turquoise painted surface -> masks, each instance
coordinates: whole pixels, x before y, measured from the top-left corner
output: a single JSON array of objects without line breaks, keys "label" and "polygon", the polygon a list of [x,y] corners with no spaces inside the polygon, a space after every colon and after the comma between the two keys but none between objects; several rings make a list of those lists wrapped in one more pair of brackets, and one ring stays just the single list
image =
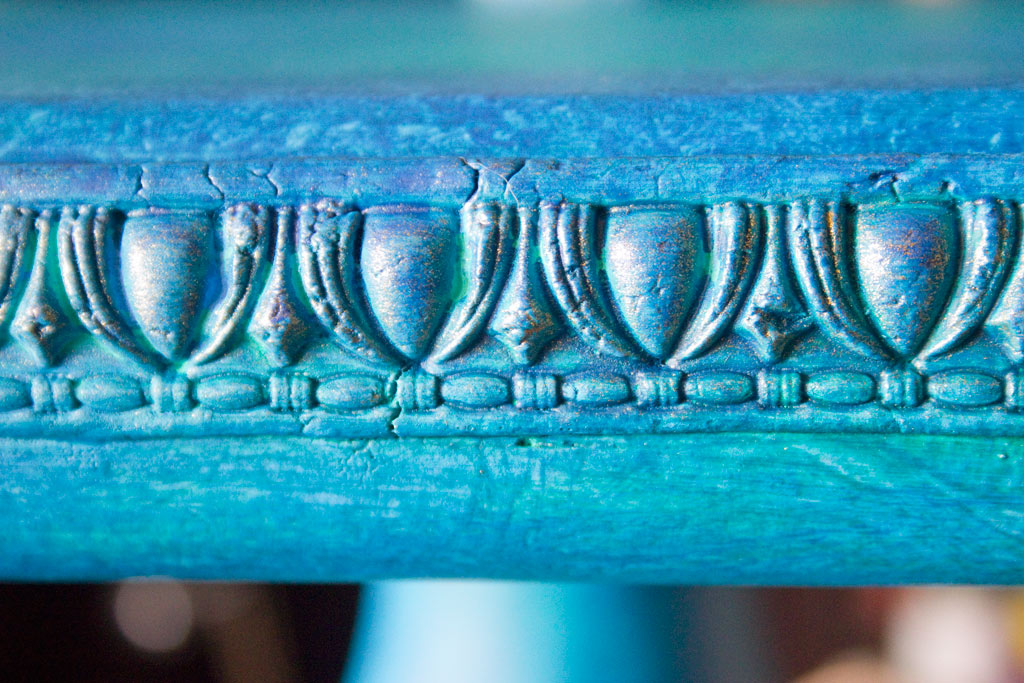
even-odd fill
[{"label": "turquoise painted surface", "polygon": [[[650,98],[362,98],[217,100],[17,101],[4,104],[2,122],[11,131],[0,183],[10,282],[2,304],[11,339],[4,347],[0,577],[96,579],[138,574],[289,580],[356,580],[400,576],[459,576],[735,583],[1020,582],[1020,441],[1020,314],[1021,92],[1013,89],[776,94]],[[633,305],[660,272],[631,267],[664,233],[673,240],[712,239],[725,248],[663,250],[662,270],[693,266],[709,282],[693,315],[643,301],[627,316],[603,304]],[[406,236],[402,276],[390,266],[389,239],[371,240],[358,265],[378,267],[370,280],[352,266],[362,212],[373,218],[376,205],[401,206],[369,227]],[[413,368],[443,308],[453,323],[454,364]],[[616,224],[597,259],[601,216],[639,216],[665,201],[652,230]],[[508,221],[521,210],[544,218],[521,223],[526,244],[504,268],[487,260],[508,247]],[[266,158],[311,116],[334,132],[300,139],[293,158]],[[460,214],[459,239],[440,239],[410,216]],[[746,298],[781,318],[775,346],[745,307]],[[512,324],[471,350],[493,311],[511,311]],[[459,156],[465,149],[542,155],[484,162]],[[926,277],[916,296],[901,303],[907,269]],[[501,124],[516,106],[532,114],[525,124]],[[601,137],[585,132],[606,116],[615,125]],[[384,348],[387,374],[372,365],[374,343]],[[358,282],[373,289],[373,307],[358,297]],[[668,215],[703,215],[702,229]],[[366,121],[364,139],[340,122]],[[396,134],[411,120],[421,123],[406,139]],[[452,266],[457,241],[464,274]],[[655,104],[667,119],[643,116]],[[748,331],[732,336],[733,317]]]},{"label": "turquoise painted surface", "polygon": [[[9,4],[1,8],[0,188],[9,282],[0,304],[6,334],[0,391],[0,577],[15,579],[102,579],[139,574],[286,580],[357,580],[401,576],[463,576],[713,583],[1021,582],[1021,446],[1021,323],[1020,232],[1024,17],[1013,3],[959,3],[935,8],[883,3],[685,7],[668,4],[601,6],[588,13],[506,15],[460,2],[430,12],[299,6],[285,14],[267,3],[192,11],[180,5],[112,5],[104,10]],[[481,354],[428,373],[416,366],[443,316],[462,325],[440,351],[460,355],[494,310],[497,329]],[[673,290],[708,303],[699,315],[648,297],[663,270],[716,281],[707,298],[685,277]],[[487,261],[513,210],[547,212],[540,227],[525,219],[514,265]],[[673,206],[647,230],[613,222],[611,246],[601,243],[604,217],[663,201]],[[469,215],[451,241],[408,218],[429,208]],[[370,250],[350,269],[362,218],[382,205],[406,207],[371,228]],[[666,225],[675,226],[662,254],[636,268]],[[732,247],[706,253],[680,241],[713,238]],[[370,373],[374,346],[392,364],[387,375]],[[208,372],[198,367],[228,348],[239,352]],[[806,354],[798,367],[777,365],[794,348]],[[761,324],[756,308],[779,314],[779,328]],[[400,259],[389,253],[398,232],[409,236]],[[715,367],[687,363],[710,348]],[[726,339],[728,317],[747,331]]]},{"label": "turquoise painted surface", "polygon": [[1024,477],[1024,441],[997,438],[840,435],[710,434],[675,436],[503,439],[399,439],[336,441],[286,438],[203,440],[169,439],[84,445],[58,441],[0,441],[1,576],[6,579],[107,579],[126,575],[159,574],[198,578],[334,581],[406,576],[497,577],[751,584],[859,584],[925,582],[1020,583],[1024,578],[1020,498]]},{"label": "turquoise painted surface", "polygon": [[[436,94],[427,87],[383,96],[338,92],[279,92],[264,90],[88,96],[0,98],[0,160],[4,163],[73,163],[150,164],[159,172],[158,162],[192,163],[183,180],[200,172],[207,161],[249,164],[265,175],[268,160],[314,161],[325,157],[384,159],[450,157],[506,159],[613,160],[626,164],[633,157],[697,165],[732,155],[739,164],[757,162],[756,155],[778,155],[783,164],[810,164],[794,176],[806,179],[809,172],[859,163],[855,155],[1011,155],[1024,153],[1024,130],[1019,121],[1024,99],[1019,80],[998,87],[830,88],[819,85],[762,88],[734,93],[725,88],[703,94],[648,91],[637,94],[494,94],[487,90],[452,95]],[[787,180],[793,173],[743,170],[739,175],[752,184]],[[156,194],[176,184],[172,174],[157,175],[144,194]],[[986,159],[967,159],[961,162],[985,170]],[[99,166],[96,179],[114,171]],[[204,192],[208,201],[217,199],[208,186]],[[264,182],[263,193],[274,191]]]}]

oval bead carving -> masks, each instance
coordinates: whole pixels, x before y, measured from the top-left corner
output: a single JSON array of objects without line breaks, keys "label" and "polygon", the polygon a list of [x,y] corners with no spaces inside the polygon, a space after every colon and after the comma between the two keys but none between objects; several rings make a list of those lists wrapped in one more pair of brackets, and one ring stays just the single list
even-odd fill
[{"label": "oval bead carving", "polygon": [[483,373],[467,373],[452,376],[445,379],[441,387],[441,395],[444,402],[458,407],[469,408],[492,408],[506,404],[511,401],[511,388],[509,382],[504,378],[496,375]]},{"label": "oval bead carving", "polygon": [[640,346],[653,357],[663,359],[669,355],[698,296],[707,268],[708,254],[701,213],[694,207],[681,205],[663,206],[638,206],[612,207],[608,215],[604,257],[609,287],[618,312]]},{"label": "oval bead carving", "polygon": [[865,373],[841,371],[816,373],[808,378],[805,385],[805,392],[808,398],[817,402],[832,405],[857,405],[869,402],[875,398],[876,387],[874,379]]},{"label": "oval bead carving", "polygon": [[929,397],[948,406],[965,408],[986,406],[1000,401],[1003,395],[1002,383],[998,378],[982,373],[970,371],[948,371],[934,375],[927,380],[927,388]]},{"label": "oval bead carving", "polygon": [[629,401],[631,397],[629,381],[624,376],[589,373],[582,373],[565,378],[562,388],[562,393],[565,400],[576,404],[588,406],[607,406],[620,404]]},{"label": "oval bead carving", "polygon": [[84,405],[92,409],[104,412],[121,412],[138,408],[147,404],[139,384],[135,379],[126,376],[105,374],[87,377],[78,382],[75,392],[76,398]]},{"label": "oval bead carving", "polygon": [[258,406],[266,402],[266,393],[262,382],[259,378],[247,375],[234,374],[210,377],[199,380],[196,390],[196,398],[200,405],[211,410],[225,412],[247,410]]},{"label": "oval bead carving", "polygon": [[208,290],[207,281],[214,252],[213,232],[209,214],[202,211],[177,211],[147,209],[131,212],[124,226],[121,241],[121,253],[123,288],[129,308],[147,341],[162,355],[171,360],[181,359],[189,350],[195,337],[204,296]]},{"label": "oval bead carving", "polygon": [[316,390],[316,397],[317,403],[326,409],[334,411],[352,411],[368,409],[382,404],[388,401],[384,383],[380,378],[370,375],[355,374],[340,376],[328,379],[319,384]]},{"label": "oval bead carving", "polygon": [[395,348],[410,360],[420,360],[428,349],[445,316],[454,293],[458,235],[458,220],[451,210],[427,207],[392,206],[375,208],[365,212],[360,262],[369,306],[385,335]]},{"label": "oval bead carving", "polygon": [[958,237],[955,217],[947,207],[924,205],[891,205],[861,206],[856,214],[853,254],[857,277],[870,319],[889,347],[900,357],[909,358],[920,349],[946,304],[956,274]]},{"label": "oval bead carving", "polygon": [[755,394],[754,384],[751,378],[743,374],[726,371],[709,371],[695,374],[687,378],[685,384],[685,394],[687,399],[702,403],[717,404],[739,404],[751,400]]},{"label": "oval bead carving", "polygon": [[32,402],[28,385],[23,382],[9,378],[0,378],[0,411],[10,411],[29,406]]}]

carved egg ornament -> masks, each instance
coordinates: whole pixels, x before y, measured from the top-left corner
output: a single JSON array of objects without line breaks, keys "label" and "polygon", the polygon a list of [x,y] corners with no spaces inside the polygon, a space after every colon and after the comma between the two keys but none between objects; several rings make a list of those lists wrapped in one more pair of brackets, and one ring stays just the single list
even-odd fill
[{"label": "carved egg ornament", "polygon": [[157,367],[178,361],[203,362],[221,353],[255,297],[261,266],[266,258],[268,209],[245,204],[226,208],[220,227],[208,211],[147,208],[129,212],[117,238],[110,213],[79,209],[63,211],[59,228],[61,270],[69,300],[86,329],[142,362]]},{"label": "carved egg ornament", "polygon": [[669,355],[699,294],[707,268],[708,253],[701,214],[695,207],[624,206],[611,209],[608,216],[604,252],[606,272],[613,302],[620,316],[639,345],[654,358],[663,359]]},{"label": "carved egg ornament", "polygon": [[213,226],[206,212],[177,212],[148,209],[130,213],[123,229],[120,248],[122,282],[129,309],[143,335],[153,348],[169,360],[179,360],[187,354],[194,341],[211,270],[210,258],[213,253]]},{"label": "carved egg ornament", "polygon": [[[564,203],[540,205],[541,253],[548,283],[568,322],[600,353],[622,357],[647,354],[673,367],[708,350],[717,342],[734,318],[750,285],[762,239],[762,218],[757,208],[736,201],[712,206],[707,213],[688,205],[635,205],[612,208],[608,213],[604,243],[599,248],[594,207]],[[625,337],[619,330],[621,320],[630,334]],[[606,279],[609,296],[605,294],[602,279]]]},{"label": "carved egg ornament", "polygon": [[300,207],[297,224],[299,269],[308,299],[320,322],[330,331],[334,341],[354,355],[369,360],[393,365],[426,361],[430,355],[437,363],[460,354],[480,333],[499,296],[510,258],[509,227],[514,215],[510,208],[491,204],[473,205],[464,210],[462,221],[453,210],[423,205],[383,205],[361,211],[331,199]]},{"label": "carved egg ornament", "polygon": [[853,244],[853,258],[861,295],[873,326],[887,345],[901,357],[910,357],[919,350],[934,327],[948,299],[957,270],[958,233],[955,216],[948,208],[935,206],[904,206],[881,205],[862,207],[857,211]]},{"label": "carved egg ornament", "polygon": [[820,325],[833,338],[870,357],[919,361],[951,351],[979,330],[995,303],[1006,277],[1019,228],[1010,208],[999,200],[983,199],[961,205],[959,213],[947,204],[887,203],[857,207],[850,230],[845,209],[840,203],[814,200],[792,205],[789,240],[795,268],[803,292]]},{"label": "carved egg ornament", "polygon": [[419,360],[426,354],[447,312],[455,292],[459,226],[457,216],[449,210],[430,207],[386,206],[368,210],[364,213],[360,263],[368,305],[386,338],[402,355],[411,360]]}]

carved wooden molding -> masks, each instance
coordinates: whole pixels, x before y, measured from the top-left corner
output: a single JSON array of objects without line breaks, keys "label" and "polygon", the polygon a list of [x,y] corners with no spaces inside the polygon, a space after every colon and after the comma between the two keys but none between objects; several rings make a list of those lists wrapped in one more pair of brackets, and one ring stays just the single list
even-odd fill
[{"label": "carved wooden molding", "polygon": [[106,580],[129,575],[328,581],[433,576],[780,584],[966,581],[1020,583],[1024,436],[1023,94],[1009,87],[971,90],[753,91],[661,96],[285,96],[23,100],[0,107],[0,375],[0,578]]},{"label": "carved wooden molding", "polygon": [[[1024,266],[1020,266],[1021,220],[1014,175],[993,183],[994,170],[1020,162],[1008,155],[985,161],[944,156],[918,159],[900,172],[885,172],[891,159],[867,157],[807,159],[723,158],[566,161],[545,160],[285,161],[260,164],[13,165],[0,171],[0,317],[5,343],[0,350],[0,424],[8,435],[93,433],[120,437],[267,434],[330,436],[665,433],[716,430],[804,430],[1024,435]],[[746,174],[768,166],[791,174],[757,192]],[[971,193],[981,175],[995,193]]]}]

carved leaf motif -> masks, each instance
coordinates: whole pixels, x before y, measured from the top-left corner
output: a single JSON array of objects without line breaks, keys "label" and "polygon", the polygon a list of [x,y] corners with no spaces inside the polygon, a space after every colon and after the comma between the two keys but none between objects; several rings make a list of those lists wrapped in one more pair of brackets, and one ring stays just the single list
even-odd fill
[{"label": "carved leaf motif", "polygon": [[964,246],[963,264],[948,307],[921,356],[927,358],[948,352],[977,331],[995,304],[1009,270],[1019,231],[1019,225],[1012,207],[999,200],[984,199],[964,204],[961,211],[962,215]]},{"label": "carved leaf motif", "polygon": [[875,339],[865,319],[855,306],[858,300],[846,265],[851,259],[850,235],[845,223],[841,205],[837,202],[829,202],[814,199],[795,203],[790,207],[789,245],[798,281],[806,302],[818,324],[832,337],[855,351],[871,358],[884,358],[888,355]]},{"label": "carved leaf motif", "polygon": [[758,274],[736,325],[737,329],[751,341],[759,357],[766,362],[779,361],[791,342],[809,330],[813,324],[811,317],[793,289],[784,236],[785,224],[785,215],[783,207],[775,205],[764,206],[766,228],[765,251]]},{"label": "carved leaf motif", "polygon": [[762,222],[758,208],[737,202],[712,206],[709,223],[711,247],[711,259],[709,279],[695,313],[679,345],[667,364],[674,365],[704,353],[714,344],[739,311],[755,273],[755,266],[760,253],[762,238]]},{"label": "carved leaf motif", "polygon": [[565,203],[557,204],[545,202],[540,205],[539,220],[542,262],[553,294],[569,322],[582,338],[599,352],[614,357],[629,357],[638,355],[632,344],[615,329],[609,309],[599,284],[598,273],[599,263],[594,244],[595,221],[593,207]]},{"label": "carved leaf motif", "polygon": [[296,298],[289,275],[289,268],[293,246],[293,210],[287,206],[277,209],[277,231],[271,272],[264,290],[257,304],[248,330],[275,364],[279,366],[289,365],[298,359],[313,333],[312,327]]},{"label": "carved leaf motif", "polygon": [[524,364],[532,363],[538,355],[560,332],[563,326],[551,310],[548,295],[539,270],[540,266],[534,248],[537,241],[537,211],[522,206],[519,211],[519,232],[514,263],[489,327],[490,333],[507,347],[517,362]]},{"label": "carved leaf motif", "polygon": [[213,323],[206,341],[193,355],[192,362],[198,364],[212,360],[223,353],[227,344],[235,337],[258,295],[258,277],[265,263],[269,239],[269,229],[270,217],[268,208],[253,204],[240,204],[226,208],[223,221],[224,249],[224,272],[225,294],[212,313]]},{"label": "carved leaf motif", "polygon": [[0,326],[6,324],[10,317],[15,299],[29,273],[24,263],[26,248],[37,216],[32,210],[5,205],[0,210]]},{"label": "carved leaf motif", "polygon": [[[118,313],[111,297],[105,268],[107,264],[106,252],[111,219],[108,210],[83,206],[65,208],[61,213],[58,229],[58,254],[62,279],[71,305],[81,322],[90,333],[106,339],[121,351],[145,365],[159,367],[163,364],[161,359],[140,345],[125,322]],[[44,248],[41,244],[36,251]]]},{"label": "carved leaf motif", "polygon": [[502,292],[511,262],[511,225],[515,215],[513,207],[505,205],[473,203],[464,208],[462,224],[464,272],[469,285],[466,293],[456,305],[439,336],[431,359],[441,362],[454,357],[463,352],[477,337],[493,310]]},{"label": "carved leaf motif", "polygon": [[662,360],[668,357],[679,338],[687,318],[691,314],[706,279],[708,254],[704,237],[704,219],[701,211],[695,207],[682,205],[638,205],[615,207],[609,211],[604,250],[604,257],[610,292],[618,314],[640,346],[653,357]]},{"label": "carved leaf motif", "polygon": [[359,212],[346,209],[341,203],[325,200],[315,204],[302,205],[298,214],[298,250],[300,275],[311,305],[320,321],[333,333],[333,339],[349,352],[372,361],[395,364],[393,356],[371,330],[366,313],[355,294],[355,257],[356,241],[362,217]]}]

